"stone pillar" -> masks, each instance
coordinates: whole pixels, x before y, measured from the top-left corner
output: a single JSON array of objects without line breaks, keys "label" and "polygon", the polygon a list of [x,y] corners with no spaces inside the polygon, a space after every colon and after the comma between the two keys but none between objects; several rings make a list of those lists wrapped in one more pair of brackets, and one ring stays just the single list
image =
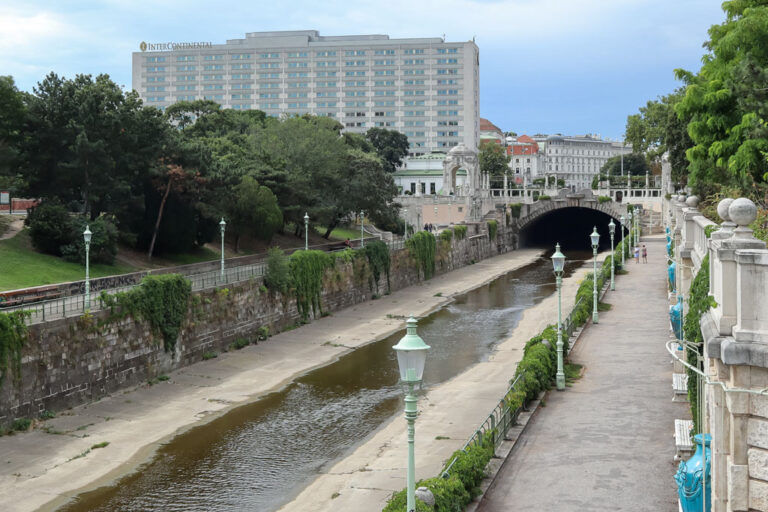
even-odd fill
[{"label": "stone pillar", "polygon": [[506,172],[504,173],[503,182],[503,194],[505,198],[505,202],[507,201],[508,193],[508,176]]},{"label": "stone pillar", "polygon": [[[728,511],[749,511],[749,472],[747,454],[747,438],[749,419],[749,396],[745,393],[732,393],[725,393],[727,406],[729,415],[725,418],[730,419],[730,425],[728,441],[729,445],[729,454],[727,458],[727,479]],[[741,366],[731,367],[731,374],[728,383],[728,387],[749,387],[749,368]]]}]

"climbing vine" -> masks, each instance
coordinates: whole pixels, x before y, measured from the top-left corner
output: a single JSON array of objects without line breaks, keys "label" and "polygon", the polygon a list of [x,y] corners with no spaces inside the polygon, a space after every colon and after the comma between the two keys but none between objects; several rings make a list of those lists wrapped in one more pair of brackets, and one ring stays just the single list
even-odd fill
[{"label": "climbing vine", "polygon": [[188,310],[191,287],[191,282],[179,274],[166,274],[164,275],[149,275],[143,278],[140,285],[127,291],[112,295],[102,292],[101,299],[110,310],[109,321],[130,316],[147,321],[155,332],[159,333],[163,339],[165,352],[171,352],[175,350],[176,342]]},{"label": "climbing vine", "polygon": [[374,241],[365,246],[364,251],[371,269],[372,275],[370,280],[371,288],[375,287],[376,293],[378,293],[378,284],[382,271],[385,273],[387,280],[387,292],[391,292],[390,279],[390,254],[388,246],[383,241]]},{"label": "climbing vine", "polygon": [[467,230],[467,226],[465,225],[457,225],[453,227],[453,232],[456,238],[456,240],[462,240],[466,238]]},{"label": "climbing vine", "polygon": [[522,207],[522,203],[513,203],[515,204],[510,204],[509,206],[511,217],[516,218],[516,219],[520,217]]},{"label": "climbing vine", "polygon": [[435,262],[436,240],[432,233],[425,231],[420,231],[406,241],[406,245],[410,253],[417,261],[422,270],[425,280],[429,279],[433,276],[435,268]]},{"label": "climbing vine", "polygon": [[489,233],[489,240],[495,240],[497,235],[498,228],[498,224],[496,220],[490,220],[487,222]]},{"label": "climbing vine", "polygon": [[21,351],[27,339],[28,332],[25,322],[25,318],[31,314],[27,311],[17,311],[9,313],[0,313],[0,387],[10,369],[16,380],[20,380],[21,376]]},{"label": "climbing vine", "polygon": [[290,257],[290,264],[291,274],[296,296],[298,310],[304,321],[308,320],[310,309],[315,317],[322,313],[321,295],[325,270],[333,266],[334,258],[327,253],[315,250],[295,251]]}]

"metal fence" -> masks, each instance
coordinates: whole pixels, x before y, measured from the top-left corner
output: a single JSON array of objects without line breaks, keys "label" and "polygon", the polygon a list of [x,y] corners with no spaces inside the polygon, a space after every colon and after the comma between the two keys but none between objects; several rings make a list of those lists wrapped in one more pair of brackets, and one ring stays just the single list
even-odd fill
[{"label": "metal fence", "polygon": [[[58,319],[82,315],[86,310],[93,312],[103,310],[105,306],[100,298],[101,292],[113,295],[120,292],[128,291],[139,284],[107,289],[91,294],[90,305],[86,307],[85,294],[79,294],[14,306],[3,307],[2,312],[9,312],[23,310],[28,312],[26,323],[30,325]],[[266,259],[253,263],[229,267],[225,266],[223,277],[220,269],[197,273],[184,275],[190,282],[192,291],[198,291],[225,286],[253,279],[262,279],[266,272],[267,264]],[[384,241],[392,252],[404,249],[405,244],[403,239]],[[351,248],[356,251],[360,249],[359,239]],[[321,246],[316,246],[328,250],[328,244]],[[365,241],[370,242],[379,239],[371,238]],[[347,247],[340,247],[336,250],[342,250]]]}]

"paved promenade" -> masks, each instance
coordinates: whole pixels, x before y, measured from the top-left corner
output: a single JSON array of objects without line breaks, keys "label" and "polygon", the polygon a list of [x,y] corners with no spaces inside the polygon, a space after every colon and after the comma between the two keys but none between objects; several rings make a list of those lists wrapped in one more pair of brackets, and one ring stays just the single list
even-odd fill
[{"label": "paved promenade", "polygon": [[571,360],[584,366],[583,377],[563,392],[550,391],[546,397],[546,406],[537,411],[478,508],[481,512],[540,511],[632,511],[677,512],[674,453],[673,422],[675,418],[689,418],[688,403],[672,402],[672,364],[663,344],[668,340],[668,305],[663,238],[643,239],[649,250],[648,264],[628,263],[629,274],[618,276],[615,292],[608,291],[603,300],[613,306],[610,311],[601,313],[599,325],[589,325],[572,352]]}]

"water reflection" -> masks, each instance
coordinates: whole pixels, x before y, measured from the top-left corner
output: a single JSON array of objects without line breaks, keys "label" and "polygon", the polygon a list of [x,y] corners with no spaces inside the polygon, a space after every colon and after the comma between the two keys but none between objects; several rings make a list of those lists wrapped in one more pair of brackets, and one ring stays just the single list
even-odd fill
[{"label": "water reflection", "polygon": [[[112,486],[81,495],[62,511],[183,511],[198,510],[233,511],[248,510],[267,511],[276,509],[307,485],[324,465],[332,463],[359,444],[402,406],[395,355],[391,347],[405,334],[404,330],[380,341],[360,348],[329,365],[298,379],[284,390],[232,411],[224,416],[177,437],[160,449],[153,460]],[[488,356],[494,344],[510,335],[524,310],[555,291],[549,258],[543,258],[533,264],[501,277],[491,283],[459,297],[454,302],[419,322],[419,333],[431,347],[424,376],[425,386],[443,382]],[[576,255],[571,253],[566,272],[571,273]]]}]

